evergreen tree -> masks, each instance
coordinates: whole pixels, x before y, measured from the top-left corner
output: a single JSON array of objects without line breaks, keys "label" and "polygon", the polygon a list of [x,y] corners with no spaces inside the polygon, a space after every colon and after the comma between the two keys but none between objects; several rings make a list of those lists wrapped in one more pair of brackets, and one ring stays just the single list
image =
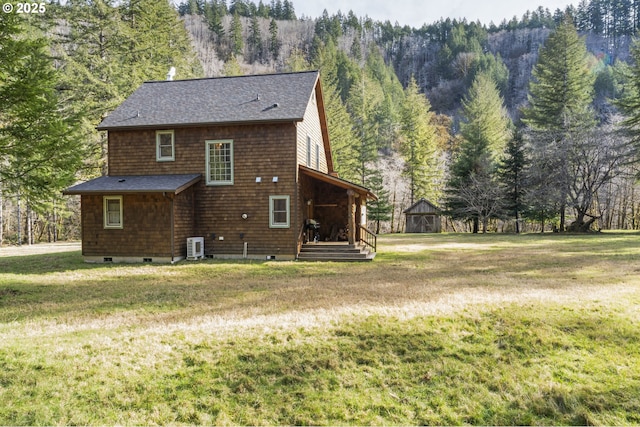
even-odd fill
[{"label": "evergreen tree", "polygon": [[120,8],[124,25],[125,45],[128,49],[120,53],[126,63],[131,65],[127,77],[130,83],[135,85],[134,90],[145,80],[164,80],[168,71],[172,66],[176,68],[178,78],[187,78],[202,74],[201,66],[193,52],[189,37],[183,23],[174,9],[169,0],[129,0],[122,2]]},{"label": "evergreen tree", "polygon": [[639,160],[638,155],[640,152],[640,41],[636,40],[631,51],[634,60],[624,71],[626,82],[624,96],[615,104],[621,109],[625,116],[625,118],[622,124],[627,134],[630,138],[635,148],[635,161]]},{"label": "evergreen tree", "polygon": [[243,54],[244,45],[244,41],[242,33],[242,24],[239,13],[234,13],[233,16],[229,33],[229,40],[231,48],[231,53],[236,56]]},{"label": "evergreen tree", "polygon": [[439,152],[437,148],[435,127],[433,123],[433,115],[429,101],[420,91],[413,76],[405,90],[405,98],[401,113],[401,128],[400,133],[401,141],[400,150],[406,162],[404,174],[410,179],[411,199],[411,205],[416,199],[425,198],[431,200],[438,200],[439,194],[437,184],[441,177],[441,171],[439,165]]},{"label": "evergreen tree", "polygon": [[358,141],[354,132],[352,120],[345,106],[340,98],[336,85],[335,71],[325,67],[321,76],[322,82],[325,109],[329,139],[331,144],[334,167],[340,177],[353,182],[359,181],[358,170],[358,155],[356,148]]},{"label": "evergreen tree", "polygon": [[260,61],[262,57],[263,53],[263,45],[261,32],[259,23],[258,19],[256,15],[251,18],[251,22],[248,41],[250,54],[250,62]]},{"label": "evergreen tree", "polygon": [[55,9],[54,24],[63,20],[68,31],[56,31],[52,48],[61,66],[60,85],[65,102],[74,114],[82,117],[82,139],[89,142],[95,152],[86,158],[92,167],[101,167],[103,173],[107,172],[103,163],[106,156],[106,134],[96,132],[95,127],[108,113],[114,109],[145,80],[163,80],[171,66],[176,67],[179,79],[202,76],[202,68],[193,52],[187,32],[178,15],[168,1],[143,0],[122,2],[111,0],[75,0]]},{"label": "evergreen tree", "polygon": [[525,144],[522,132],[516,129],[507,143],[502,157],[498,166],[498,178],[500,185],[504,192],[505,210],[507,215],[515,220],[515,229],[516,233],[521,233],[520,225],[522,213],[525,209],[525,197],[526,181],[527,159]]},{"label": "evergreen tree", "polygon": [[257,11],[256,13],[258,17],[267,18],[269,18],[269,8],[268,6],[264,4],[262,0],[260,0],[258,4]]},{"label": "evergreen tree", "polygon": [[41,210],[67,186],[74,182],[76,171],[80,168],[86,152],[84,144],[78,133],[78,117],[61,100],[58,93],[59,75],[54,68],[54,60],[49,56],[50,49],[47,39],[26,22],[26,18],[16,14],[4,13],[0,17],[0,101],[3,106],[0,113],[0,182],[2,191],[16,194],[26,201],[28,212]]},{"label": "evergreen tree", "polygon": [[367,186],[372,173],[375,161],[378,157],[377,146],[377,124],[374,113],[382,98],[382,93],[379,87],[362,72],[360,78],[353,82],[347,101],[347,106],[354,124],[354,131],[359,141],[356,145],[355,150],[357,154],[358,164],[358,178],[357,182],[364,186]]},{"label": "evergreen tree", "polygon": [[225,31],[224,27],[222,23],[222,19],[226,14],[226,6],[223,4],[219,4],[217,0],[213,0],[210,2],[205,3],[204,12],[205,19],[207,20],[209,28],[218,38],[224,37]]},{"label": "evergreen tree", "polygon": [[502,97],[506,97],[508,90],[509,76],[509,72],[499,53],[495,56],[488,52],[483,54],[478,55],[473,65],[473,69],[470,75],[473,76],[472,82],[479,73],[484,73],[489,75],[495,83]]},{"label": "evergreen tree", "polygon": [[359,35],[356,35],[353,40],[350,51],[351,58],[352,57],[355,61],[360,62],[362,59],[361,39]]},{"label": "evergreen tree", "polygon": [[269,27],[270,38],[269,47],[269,51],[271,54],[273,60],[276,61],[278,58],[280,53],[281,43],[278,37],[278,26],[275,19],[271,19]]},{"label": "evergreen tree", "polygon": [[374,119],[378,124],[377,129],[377,146],[378,150],[386,150],[388,153],[393,147],[397,148],[399,138],[400,126],[400,106],[403,105],[405,96],[404,90],[396,75],[392,65],[385,64],[384,59],[376,45],[372,44],[369,47],[365,64],[365,72],[372,80],[376,81],[382,90],[383,96],[379,104],[373,111]]},{"label": "evergreen tree", "polygon": [[306,71],[310,70],[310,64],[306,59],[304,53],[300,49],[294,48],[291,52],[289,58],[286,60],[285,69],[287,72],[291,72]]},{"label": "evergreen tree", "polygon": [[[532,151],[532,167],[543,169],[536,176],[547,178],[552,175],[559,190],[557,201],[548,201],[545,206],[559,206],[560,222],[560,230],[565,231],[565,212],[569,194],[570,176],[569,152],[571,143],[577,140],[571,136],[596,125],[592,106],[594,77],[588,65],[585,42],[581,39],[568,16],[549,37],[540,52],[538,62],[533,71],[533,80],[530,84],[529,95],[529,106],[523,109],[523,121],[529,128],[531,141],[536,147]],[[541,190],[537,194],[549,194]],[[536,185],[546,185],[543,181]]]},{"label": "evergreen tree", "polygon": [[369,201],[367,203],[367,215],[369,219],[375,223],[375,233],[379,234],[381,230],[381,223],[391,219],[391,214],[393,210],[393,206],[390,201],[390,192],[384,185],[381,171],[379,167],[375,167],[369,181],[369,189],[377,196],[377,200]]},{"label": "evergreen tree", "polygon": [[99,173],[106,174],[106,159],[107,145],[106,134],[95,131],[95,127],[108,113],[114,109],[135,89],[128,75],[132,66],[125,58],[129,49],[126,33],[120,12],[112,0],[77,0],[57,10],[55,18],[65,20],[68,26],[68,32],[59,32],[60,36],[53,40],[53,50],[63,65],[60,85],[66,101],[74,113],[82,118],[82,137],[93,149],[92,154],[88,156],[89,176]]},{"label": "evergreen tree", "polygon": [[228,61],[225,62],[223,69],[223,74],[228,77],[231,76],[239,76],[243,75],[243,73],[239,63],[235,55],[232,54]]},{"label": "evergreen tree", "polygon": [[287,20],[296,20],[296,17],[294,8],[293,3],[288,0],[284,0],[282,7],[282,19]]},{"label": "evergreen tree", "polygon": [[495,171],[499,157],[502,153],[509,136],[510,121],[504,108],[502,99],[491,77],[481,73],[475,80],[463,102],[463,121],[461,125],[462,144],[453,162],[447,190],[446,205],[451,215],[456,218],[471,220],[474,222],[473,232],[479,232],[479,223],[482,222],[486,233],[488,219],[499,214],[500,200],[496,199],[498,193],[493,191],[496,186]]},{"label": "evergreen tree", "polygon": [[231,0],[229,9],[229,13],[233,15],[237,15],[245,17],[251,16],[249,3],[242,0]]},{"label": "evergreen tree", "polygon": [[270,12],[270,16],[275,19],[280,20],[284,19],[283,14],[283,8],[282,1],[280,0],[272,0],[271,3]]},{"label": "evergreen tree", "polygon": [[594,117],[590,107],[593,97],[593,77],[587,61],[587,52],[584,40],[580,39],[570,19],[566,19],[549,37],[540,51],[538,62],[533,71],[533,80],[530,84],[529,93],[529,106],[523,109],[524,116],[523,120],[532,130],[554,132],[557,138],[561,138],[569,132],[594,125]]},{"label": "evergreen tree", "polygon": [[463,138],[472,146],[478,148],[477,152],[483,156],[488,155],[491,163],[495,162],[502,153],[509,136],[510,120],[504,106],[503,100],[491,76],[484,74],[480,74],[476,78],[463,102],[463,119],[460,132]]}]

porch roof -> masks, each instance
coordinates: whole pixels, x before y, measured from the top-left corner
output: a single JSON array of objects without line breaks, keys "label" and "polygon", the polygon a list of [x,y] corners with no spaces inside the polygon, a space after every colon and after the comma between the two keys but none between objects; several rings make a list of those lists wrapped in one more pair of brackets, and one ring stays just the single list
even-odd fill
[{"label": "porch roof", "polygon": [[347,190],[352,190],[369,199],[376,200],[378,199],[376,195],[372,193],[370,189],[332,175],[331,175],[300,165],[299,168],[300,172],[310,177]]},{"label": "porch roof", "polygon": [[187,175],[152,175],[130,176],[104,176],[73,186],[62,192],[66,195],[99,194],[119,194],[142,193],[155,193],[164,192],[177,194],[183,191],[202,179],[200,174],[189,174]]}]

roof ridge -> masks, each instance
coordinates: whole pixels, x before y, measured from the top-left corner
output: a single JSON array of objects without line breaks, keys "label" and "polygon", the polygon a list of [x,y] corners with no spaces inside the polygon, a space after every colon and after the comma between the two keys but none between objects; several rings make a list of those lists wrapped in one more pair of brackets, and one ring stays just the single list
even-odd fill
[{"label": "roof ridge", "polygon": [[318,74],[319,70],[314,70],[300,71],[284,72],[280,72],[260,74],[254,74],[234,76],[203,77],[199,78],[184,79],[174,80],[156,80],[144,81],[143,84],[165,83],[188,82],[196,81],[213,80],[233,79],[238,78],[250,78],[276,76],[294,75],[301,74],[308,74],[313,73]]}]

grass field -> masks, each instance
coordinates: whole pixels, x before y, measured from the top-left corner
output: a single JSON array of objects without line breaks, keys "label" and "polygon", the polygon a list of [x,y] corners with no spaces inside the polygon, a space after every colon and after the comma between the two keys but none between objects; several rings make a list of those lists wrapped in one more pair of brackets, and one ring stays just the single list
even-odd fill
[{"label": "grass field", "polygon": [[227,261],[182,262],[176,265],[89,265],[76,252],[0,257],[0,425],[141,424],[295,425],[497,424],[640,425],[640,235],[636,233],[605,233],[589,235],[382,235],[376,260],[365,264]]}]

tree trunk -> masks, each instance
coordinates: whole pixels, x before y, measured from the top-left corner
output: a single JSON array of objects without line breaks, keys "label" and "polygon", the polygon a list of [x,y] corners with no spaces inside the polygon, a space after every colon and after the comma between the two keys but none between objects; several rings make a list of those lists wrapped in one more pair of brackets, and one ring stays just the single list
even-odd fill
[{"label": "tree trunk", "polygon": [[394,225],[396,206],[396,189],[394,185],[393,199],[392,204],[392,208],[390,226],[390,233],[393,234],[394,232]]},{"label": "tree trunk", "polygon": [[17,232],[17,239],[18,245],[22,245],[21,226],[21,216],[20,199],[20,195],[18,192],[16,205],[17,207],[17,224],[16,228]]},{"label": "tree trunk", "polygon": [[4,201],[2,192],[2,188],[0,185],[0,247],[1,247],[3,243],[4,233],[4,214],[3,216],[4,210]]},{"label": "tree trunk", "polygon": [[28,202],[27,201],[26,208],[26,213],[25,232],[25,236],[27,239],[27,244],[32,246],[33,242],[33,231],[32,222],[33,224],[32,217],[33,215],[32,210]]},{"label": "tree trunk", "polygon": [[53,242],[57,242],[58,240],[58,224],[57,205],[55,201],[54,200],[53,211]]}]

